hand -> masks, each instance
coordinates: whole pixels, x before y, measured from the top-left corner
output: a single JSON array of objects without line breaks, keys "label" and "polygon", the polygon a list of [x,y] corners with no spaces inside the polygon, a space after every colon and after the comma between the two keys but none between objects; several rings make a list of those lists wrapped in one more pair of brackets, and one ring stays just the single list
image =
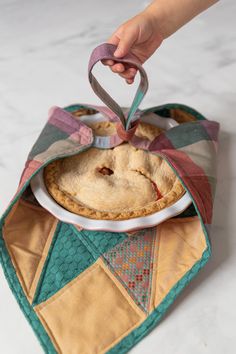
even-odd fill
[{"label": "hand", "polygon": [[194,1],[188,0],[154,0],[144,11],[122,24],[112,35],[108,40],[108,43],[112,43],[118,47],[114,54],[117,58],[118,63],[113,60],[104,60],[102,61],[104,65],[108,65],[113,72],[118,74],[125,79],[128,84],[132,84],[134,80],[137,70],[135,67],[129,67],[119,62],[118,59],[130,52],[136,55],[142,64],[150,57],[161,44],[163,39],[167,38],[175,32],[194,17],[218,1],[219,0],[198,0]]},{"label": "hand", "polygon": [[[148,12],[144,11],[122,24],[112,35],[107,42],[116,45],[117,49],[114,53],[117,59],[122,57],[129,53],[133,53],[140,61],[142,65],[155,51],[160,45],[162,41],[162,36],[155,20],[151,13]],[[118,63],[113,60],[102,60],[103,65],[108,65],[113,72],[118,74],[125,79],[128,84],[133,84],[137,69],[122,63]]]}]

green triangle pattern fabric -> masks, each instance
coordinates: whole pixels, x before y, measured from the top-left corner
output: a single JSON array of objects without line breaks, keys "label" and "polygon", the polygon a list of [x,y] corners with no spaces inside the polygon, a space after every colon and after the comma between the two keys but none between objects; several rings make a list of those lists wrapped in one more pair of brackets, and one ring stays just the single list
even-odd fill
[{"label": "green triangle pattern fabric", "polygon": [[97,252],[99,256],[110,250],[118,244],[123,243],[123,241],[127,239],[128,237],[126,233],[122,233],[108,232],[104,233],[103,231],[99,231],[87,230],[83,229],[79,232],[81,232],[83,236],[87,241],[88,243],[89,241],[93,247],[94,245],[95,251],[96,252]]},{"label": "green triangle pattern fabric", "polygon": [[41,276],[33,303],[35,305],[44,301],[55,293],[71,280],[77,276],[93,263],[96,260],[81,240],[73,230],[69,224],[63,222],[59,222],[58,232],[55,233],[53,241]]}]

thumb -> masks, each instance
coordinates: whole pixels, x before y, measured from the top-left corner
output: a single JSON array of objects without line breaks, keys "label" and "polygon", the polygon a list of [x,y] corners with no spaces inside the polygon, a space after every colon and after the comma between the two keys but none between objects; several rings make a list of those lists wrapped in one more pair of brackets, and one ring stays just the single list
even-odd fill
[{"label": "thumb", "polygon": [[128,28],[126,32],[125,29],[120,37],[120,39],[117,48],[114,53],[114,56],[119,57],[117,58],[125,56],[130,50],[136,39],[135,33],[129,29]]}]

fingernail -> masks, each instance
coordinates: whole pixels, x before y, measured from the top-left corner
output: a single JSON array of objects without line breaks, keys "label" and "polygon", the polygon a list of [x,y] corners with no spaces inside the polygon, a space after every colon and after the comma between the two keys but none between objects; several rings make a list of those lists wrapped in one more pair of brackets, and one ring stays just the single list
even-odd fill
[{"label": "fingernail", "polygon": [[118,48],[117,48],[114,53],[114,56],[118,57],[116,56],[121,56],[122,55],[122,51]]}]

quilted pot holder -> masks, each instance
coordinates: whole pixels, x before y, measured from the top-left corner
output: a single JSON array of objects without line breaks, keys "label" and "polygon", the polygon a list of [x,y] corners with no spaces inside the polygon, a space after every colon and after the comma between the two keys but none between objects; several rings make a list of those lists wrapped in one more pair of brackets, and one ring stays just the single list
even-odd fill
[{"label": "quilted pot holder", "polygon": [[[97,106],[82,104],[72,105],[63,109],[56,107],[50,110],[48,119],[41,133],[28,155],[19,183],[18,188],[0,220],[0,257],[5,276],[14,295],[46,353],[81,354],[126,353],[156,326],[166,311],[180,293],[207,262],[212,252],[209,238],[216,182],[216,160],[219,123],[208,120],[192,108],[179,104],[168,104],[143,110],[138,109],[147,89],[147,77],[143,68],[132,54],[118,60],[137,66],[140,73],[140,84],[129,112],[124,112],[100,85],[92,73],[93,66],[100,60],[107,58],[117,59],[113,56],[115,46],[105,43],[94,49],[89,62],[89,80],[94,91],[104,102],[106,106]],[[181,214],[151,227],[138,229],[131,232],[117,232],[89,230],[60,220],[39,204],[32,192],[30,184],[32,178],[48,164],[54,160],[79,153],[93,146],[103,149],[118,145],[124,140],[137,147],[144,149],[165,159],[178,177],[191,198],[192,204]],[[138,139],[135,134],[136,124],[149,114],[154,121],[157,116],[175,119],[179,124],[171,129],[164,131],[150,143],[144,139]],[[89,110],[102,113],[107,120],[117,121],[117,133],[109,137],[95,137],[92,129],[80,121],[80,116]]]}]

